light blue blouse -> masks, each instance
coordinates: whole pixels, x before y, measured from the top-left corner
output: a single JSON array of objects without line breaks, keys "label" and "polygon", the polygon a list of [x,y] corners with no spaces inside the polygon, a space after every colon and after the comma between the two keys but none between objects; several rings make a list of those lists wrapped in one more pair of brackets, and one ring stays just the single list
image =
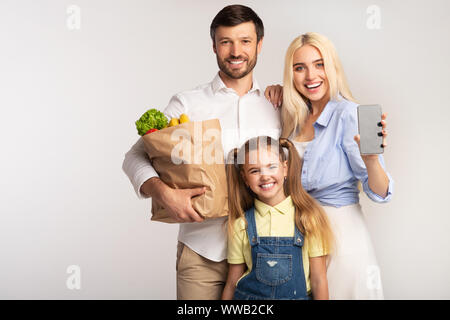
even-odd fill
[{"label": "light blue blouse", "polygon": [[[314,125],[315,137],[307,146],[303,155],[302,184],[306,191],[323,205],[338,207],[358,203],[359,199],[358,179],[362,184],[363,190],[373,201],[381,203],[390,201],[393,192],[394,182],[389,173],[385,170],[389,179],[388,193],[384,199],[370,189],[368,183],[368,175],[357,144],[354,140],[354,136],[358,133],[357,108],[358,104],[339,97],[339,100],[330,100]],[[379,155],[380,164],[385,168],[383,156]]]}]

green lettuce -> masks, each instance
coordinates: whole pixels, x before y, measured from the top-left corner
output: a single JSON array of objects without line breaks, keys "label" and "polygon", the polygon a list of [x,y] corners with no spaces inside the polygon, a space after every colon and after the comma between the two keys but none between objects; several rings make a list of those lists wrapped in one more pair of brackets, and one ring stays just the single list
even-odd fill
[{"label": "green lettuce", "polygon": [[148,130],[152,129],[156,129],[160,130],[168,125],[168,120],[164,114],[156,109],[150,109],[141,116],[140,119],[135,122],[138,134],[142,136],[145,135]]}]

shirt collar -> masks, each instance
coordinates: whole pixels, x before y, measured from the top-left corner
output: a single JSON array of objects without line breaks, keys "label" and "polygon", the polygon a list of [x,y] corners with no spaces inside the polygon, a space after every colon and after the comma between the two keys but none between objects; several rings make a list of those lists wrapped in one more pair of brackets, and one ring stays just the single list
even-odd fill
[{"label": "shirt collar", "polygon": [[335,107],[337,105],[338,101],[342,99],[342,95],[338,94],[337,99],[330,100],[325,107],[322,112],[318,119],[315,122],[324,127],[327,127],[329,123]]},{"label": "shirt collar", "polygon": [[[234,90],[230,88],[226,87],[226,86],[222,80],[219,75],[219,73],[217,73],[213,80],[211,84],[214,95],[215,94],[220,91],[230,91],[230,90],[234,92]],[[254,77],[252,80],[253,85],[251,89],[250,89],[248,93],[255,92],[259,94],[259,95],[263,94],[262,90],[260,88],[258,83]]]},{"label": "shirt collar", "polygon": [[275,206],[273,207],[257,199],[255,199],[254,204],[256,211],[263,217],[268,214],[271,210],[274,211],[278,212],[282,214],[287,214],[294,206],[291,196],[288,196],[287,198]]}]

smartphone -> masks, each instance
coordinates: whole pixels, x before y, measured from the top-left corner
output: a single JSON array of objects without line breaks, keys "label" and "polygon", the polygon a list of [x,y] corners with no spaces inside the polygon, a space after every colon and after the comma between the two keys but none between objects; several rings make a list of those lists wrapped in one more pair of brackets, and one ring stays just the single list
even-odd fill
[{"label": "smartphone", "polygon": [[382,113],[380,105],[358,105],[358,129],[360,137],[360,152],[365,155],[370,154],[379,154],[383,153],[384,149],[382,145],[383,141],[381,121],[381,115]]}]

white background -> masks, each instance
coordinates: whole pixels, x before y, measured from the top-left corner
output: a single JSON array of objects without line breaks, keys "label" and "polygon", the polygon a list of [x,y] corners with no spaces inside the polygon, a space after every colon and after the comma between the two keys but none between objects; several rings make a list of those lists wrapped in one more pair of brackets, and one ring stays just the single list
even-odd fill
[{"label": "white background", "polygon": [[[216,13],[232,1],[113,1],[97,0],[49,1],[0,1],[0,130],[1,154],[0,181],[0,299],[175,299],[175,265],[177,226],[150,222],[150,200],[139,201],[121,168],[124,155],[138,137],[133,123],[150,107],[163,109],[173,94],[212,80],[218,70],[209,35],[209,26]],[[285,51],[295,36],[308,31],[321,32],[332,40],[338,51],[355,97],[362,103],[379,103],[388,114],[388,147],[385,154],[386,166],[396,182],[394,199],[386,205],[371,204],[363,194],[361,199],[380,265],[386,299],[450,299],[450,217],[447,203],[449,196],[449,109],[450,1],[383,1],[379,0],[329,1],[284,1],[260,0],[240,2],[253,8],[264,21],[267,35],[254,73],[261,85],[281,83]],[[81,290],[69,290],[66,285],[67,269],[72,264],[81,267]],[[71,4],[81,8],[81,29],[70,30],[67,23],[71,15],[65,11]],[[381,9],[380,29],[368,29],[367,22],[371,16],[366,10],[372,4]]]}]

